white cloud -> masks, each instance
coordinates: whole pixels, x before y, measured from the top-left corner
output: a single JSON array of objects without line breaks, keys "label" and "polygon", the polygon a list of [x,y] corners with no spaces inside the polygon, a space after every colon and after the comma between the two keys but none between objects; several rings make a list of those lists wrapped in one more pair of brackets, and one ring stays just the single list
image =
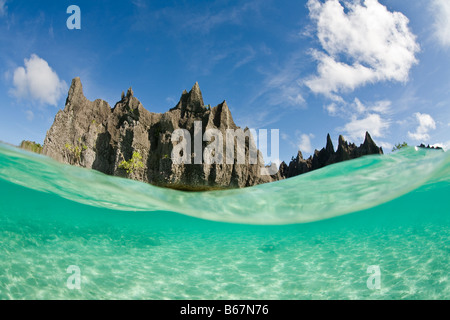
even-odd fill
[{"label": "white cloud", "polygon": [[446,47],[450,47],[450,1],[446,0],[432,0],[431,7],[435,18],[434,25],[434,34],[436,38],[442,46]]},{"label": "white cloud", "polygon": [[28,121],[32,121],[34,118],[34,113],[30,110],[28,110],[24,113],[26,113],[26,117]]},{"label": "white cloud", "polygon": [[366,108],[361,102],[358,98],[355,98],[353,105],[353,106],[357,113],[361,114],[365,112],[366,110]]},{"label": "white cloud", "polygon": [[311,153],[313,150],[311,142],[311,139],[315,137],[314,136],[313,134],[303,134],[300,136],[300,140],[298,146],[299,150],[306,153]]},{"label": "white cloud", "polygon": [[416,42],[416,37],[408,28],[409,19],[400,12],[391,12],[376,0],[350,1],[345,1],[344,6],[337,0],[328,0],[323,3],[317,0],[309,0],[307,5],[309,9],[311,18],[317,25],[317,35],[324,52],[312,50],[313,57],[318,61],[318,75],[306,79],[304,83],[314,92],[326,95],[332,98],[339,92],[351,91],[366,84],[384,81],[394,81],[407,82],[410,68],[416,63],[415,53],[419,51],[419,46]]},{"label": "white cloud", "polygon": [[[368,131],[372,137],[381,138],[385,137],[392,122],[389,115],[392,112],[391,107],[391,101],[387,100],[382,100],[371,103],[365,104],[356,97],[352,103],[348,103],[344,102],[340,103],[332,103],[329,105],[324,107],[330,116],[338,116],[348,121],[343,127],[336,128],[336,130],[343,133],[346,138],[352,141],[362,141],[365,137],[365,132]],[[388,148],[392,145],[387,142],[377,141],[384,148]]]},{"label": "white cloud", "polygon": [[298,129],[295,133],[295,136],[291,136],[287,134],[283,133],[280,134],[281,138],[294,148],[301,151],[304,155],[309,153],[309,154],[313,152],[313,148],[312,146],[311,139],[315,138],[315,135],[311,133],[309,134],[303,134]]},{"label": "white cloud", "polygon": [[391,101],[386,100],[382,100],[377,102],[369,108],[371,109],[369,110],[382,114],[386,114],[390,113],[390,111]]},{"label": "white cloud", "polygon": [[355,98],[353,103],[350,106],[352,110],[358,114],[364,114],[370,112],[372,112],[382,114],[388,114],[390,111],[391,101],[386,100],[382,100],[378,101],[371,105],[365,105],[357,98]]},{"label": "white cloud", "polygon": [[299,91],[299,85],[296,80],[298,76],[297,69],[294,65],[298,63],[296,57],[292,57],[288,63],[274,73],[266,74],[265,84],[258,95],[257,97],[268,94],[266,101],[271,105],[276,105],[305,108],[305,100]]},{"label": "white cloud", "polygon": [[390,152],[394,146],[394,145],[388,142],[382,141],[378,141],[378,144],[385,150],[389,150]]},{"label": "white cloud", "polygon": [[365,105],[356,97],[352,103],[348,103],[344,101],[338,103],[334,102],[324,107],[328,111],[329,115],[333,116],[339,114],[343,117],[346,118],[353,115],[362,115],[372,112],[382,114],[387,114],[391,112],[390,105],[391,107],[391,101],[387,100],[383,100],[377,101],[370,105]]},{"label": "white cloud", "polygon": [[423,142],[430,139],[428,132],[432,130],[436,129],[436,124],[433,118],[428,114],[422,114],[418,112],[414,114],[419,124],[419,125],[416,130],[416,132],[412,133],[408,131],[408,136],[412,139]]},{"label": "white cloud", "polygon": [[305,103],[305,101],[303,97],[299,92],[298,94],[298,89],[297,87],[287,86],[282,86],[278,89],[280,89],[281,97],[283,97],[286,104],[290,106],[298,106],[303,107]]},{"label": "white cloud", "polygon": [[0,0],[0,17],[6,15],[7,11],[6,0]]},{"label": "white cloud", "polygon": [[373,113],[368,113],[364,118],[359,119],[355,116],[353,116],[351,121],[344,126],[343,130],[346,137],[354,141],[364,139],[366,131],[370,133],[372,137],[384,137],[386,131],[390,126],[390,121],[382,118],[379,114]]},{"label": "white cloud", "polygon": [[240,68],[240,67],[249,63],[254,60],[254,59],[256,56],[256,51],[251,46],[247,46],[247,47],[242,49],[240,53],[242,55],[243,53],[243,57],[241,56],[238,60],[233,67],[233,70]]},{"label": "white cloud", "polygon": [[338,111],[338,109],[336,103],[332,103],[324,107],[326,111],[327,111],[330,116],[336,116]]},{"label": "white cloud", "polygon": [[[174,12],[169,10],[165,13],[171,15],[171,20],[176,20],[177,22],[185,32],[191,32],[194,30],[197,32],[206,33],[210,32],[212,29],[222,25],[239,25],[250,15],[258,15],[260,8],[264,3],[260,1],[246,1],[241,4],[220,10],[211,10],[209,6],[205,6],[202,12],[198,11],[198,9],[193,12],[180,11]],[[187,13],[190,18],[188,19],[183,19],[186,15]]]},{"label": "white cloud", "polygon": [[68,88],[66,82],[59,79],[58,75],[52,69],[47,62],[33,53],[29,59],[25,59],[24,62],[25,66],[16,68],[13,75],[13,82],[14,88],[10,91],[18,98],[30,99],[38,102],[42,104],[57,105],[58,101]]}]

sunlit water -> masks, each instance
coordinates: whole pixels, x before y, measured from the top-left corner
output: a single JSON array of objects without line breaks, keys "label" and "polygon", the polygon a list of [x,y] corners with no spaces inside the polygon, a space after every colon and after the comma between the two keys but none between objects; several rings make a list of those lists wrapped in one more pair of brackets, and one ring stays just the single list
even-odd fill
[{"label": "sunlit water", "polygon": [[[106,176],[95,171],[60,164],[50,159],[0,144],[0,299],[450,299],[449,267],[450,245],[450,154],[438,151],[409,148],[391,155],[366,157],[330,166],[305,175],[278,182],[240,190],[192,193],[164,189],[129,180]],[[66,273],[70,265],[78,266],[81,272],[81,289],[70,289],[72,273]],[[373,288],[368,266],[378,266],[380,270],[380,289]]]}]

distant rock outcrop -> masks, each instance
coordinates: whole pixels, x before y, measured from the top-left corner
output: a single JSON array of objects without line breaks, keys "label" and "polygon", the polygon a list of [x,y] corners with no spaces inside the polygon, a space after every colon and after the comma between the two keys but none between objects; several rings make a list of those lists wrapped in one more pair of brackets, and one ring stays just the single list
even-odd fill
[{"label": "distant rock outcrop", "polygon": [[343,135],[339,136],[337,149],[335,152],[329,133],[327,136],[327,142],[326,147],[321,149],[320,151],[315,150],[314,154],[307,159],[304,159],[300,150],[296,157],[292,159],[288,166],[284,161],[280,167],[280,175],[284,178],[289,178],[315,170],[319,169],[331,164],[353,159],[366,155],[375,154],[383,154],[382,148],[377,146],[367,131],[364,142],[364,143],[358,147],[353,143],[350,144],[344,140]]},{"label": "distant rock outcrop", "polygon": [[[100,100],[90,101],[84,97],[81,81],[76,77],[72,82],[64,110],[58,112],[52,126],[45,137],[43,153],[61,162],[97,170],[106,174],[131,178],[161,186],[187,190],[202,190],[251,186],[280,179],[279,173],[273,176],[260,175],[260,170],[264,163],[261,153],[257,152],[258,164],[248,164],[249,146],[245,146],[245,164],[204,164],[173,164],[171,157],[173,146],[171,135],[175,129],[186,129],[194,138],[194,121],[202,121],[202,133],[211,128],[218,129],[225,137],[227,129],[237,129],[229,109],[225,101],[213,108],[204,106],[202,95],[197,82],[190,92],[184,91],[177,105],[164,114],[153,113],[146,110],[130,89],[112,109],[107,102]],[[143,167],[127,173],[120,164],[130,160],[135,152],[139,154]],[[202,142],[203,150],[209,142]],[[195,150],[193,144],[191,150]]]},{"label": "distant rock outcrop", "polygon": [[430,149],[441,150],[443,151],[443,148],[438,146],[433,146],[427,145],[426,147],[423,143],[419,145],[418,148]]},{"label": "distant rock outcrop", "polygon": [[33,141],[23,140],[20,145],[19,147],[22,149],[36,153],[41,154],[42,152],[43,147],[40,144]]}]

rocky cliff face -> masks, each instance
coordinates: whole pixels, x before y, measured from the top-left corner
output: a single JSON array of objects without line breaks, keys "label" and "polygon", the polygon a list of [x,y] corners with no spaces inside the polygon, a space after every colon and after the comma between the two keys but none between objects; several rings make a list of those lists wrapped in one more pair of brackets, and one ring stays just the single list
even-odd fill
[{"label": "rocky cliff face", "polygon": [[288,166],[284,161],[280,166],[280,174],[282,178],[288,178],[319,169],[328,165],[357,158],[365,155],[376,154],[383,154],[382,148],[377,146],[367,131],[364,142],[364,143],[358,147],[353,143],[350,144],[344,140],[343,135],[339,136],[337,151],[334,151],[334,147],[329,134],[328,133],[326,147],[321,149],[320,151],[315,150],[314,155],[309,157],[308,159],[304,159],[300,150],[296,157],[292,159]]},{"label": "rocky cliff face", "polygon": [[[245,164],[238,164],[235,157],[234,164],[194,164],[195,153],[191,153],[192,164],[174,164],[170,156],[175,143],[170,140],[175,129],[186,129],[194,138],[195,121],[202,121],[202,133],[209,129],[217,129],[226,137],[226,129],[237,129],[229,109],[225,101],[213,108],[205,107],[200,89],[197,82],[190,92],[184,91],[177,105],[164,114],[150,112],[143,107],[130,88],[126,95],[122,93],[122,99],[112,108],[103,100],[90,101],[85,98],[80,78],[75,78],[72,82],[64,110],[59,111],[52,126],[48,132],[44,142],[43,153],[61,162],[97,170],[106,174],[131,178],[161,186],[187,190],[204,190],[218,188],[244,187],[282,179],[279,174],[269,176],[259,174],[264,162],[260,152],[257,151],[257,164],[249,164],[249,144],[245,145]],[[137,151],[143,166],[127,172],[121,164],[125,161],[130,161]],[[211,142],[202,142],[202,150]],[[191,151],[195,150],[192,140]],[[254,144],[253,139],[249,142]],[[237,151],[235,146],[235,156]]]},{"label": "rocky cliff face", "polygon": [[[201,129],[201,135],[209,129],[214,129],[225,138],[227,129],[239,129],[234,122],[229,109],[225,101],[213,108],[205,106],[198,83],[194,85],[190,92],[184,91],[177,105],[165,113],[153,113],[145,109],[130,88],[112,108],[103,100],[90,101],[84,97],[81,81],[76,77],[72,82],[64,109],[58,112],[44,142],[43,153],[61,162],[97,170],[106,174],[125,177],[161,186],[192,191],[253,186],[259,184],[284,179],[315,170],[331,164],[370,154],[383,154],[382,148],[378,148],[368,133],[363,144],[359,147],[348,143],[340,135],[336,152],[328,134],[326,147],[305,160],[301,152],[287,165],[284,161],[275,175],[260,175],[264,162],[261,153],[257,150],[251,134],[244,148],[238,148],[234,144],[234,158],[221,164],[208,164],[196,161],[195,147],[196,133]],[[176,164],[172,159],[172,151],[179,141],[172,141],[172,133],[177,129],[186,129],[191,136],[190,147],[191,154],[187,155],[189,164]],[[215,139],[205,142],[200,137],[201,151],[205,150]],[[249,163],[249,154],[256,149],[256,163]],[[226,144],[224,140],[222,154],[226,156]],[[195,126],[197,121],[201,121],[201,128]],[[244,157],[245,161],[238,161],[239,155]],[[242,132],[249,134],[249,129],[245,128]]]}]

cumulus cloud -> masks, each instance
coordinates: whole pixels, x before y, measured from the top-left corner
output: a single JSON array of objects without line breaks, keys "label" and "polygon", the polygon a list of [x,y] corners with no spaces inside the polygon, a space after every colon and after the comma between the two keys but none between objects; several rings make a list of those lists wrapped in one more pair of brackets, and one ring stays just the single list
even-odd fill
[{"label": "cumulus cloud", "polygon": [[434,34],[437,39],[442,46],[446,47],[450,47],[450,2],[447,0],[432,0],[431,6],[433,11],[435,20],[434,23]]},{"label": "cumulus cloud", "polygon": [[383,100],[377,101],[374,103],[370,105],[365,105],[357,98],[355,98],[353,103],[350,105],[350,109],[359,114],[363,114],[369,112],[373,112],[381,114],[386,114],[390,113],[390,111],[391,101],[387,100]]},{"label": "cumulus cloud", "polygon": [[29,99],[38,103],[52,105],[56,106],[60,98],[67,90],[67,85],[65,81],[60,80],[55,71],[49,66],[47,62],[34,54],[30,58],[24,60],[24,67],[18,67],[13,74],[13,83],[14,87],[10,92],[18,98]]},{"label": "cumulus cloud", "polygon": [[[370,133],[372,137],[379,138],[385,138],[389,129],[391,124],[391,119],[388,117],[391,112],[391,102],[387,100],[382,100],[369,104],[364,104],[356,97],[352,103],[346,103],[339,106],[333,103],[335,110],[333,112],[346,119],[351,118],[343,127],[337,128],[339,132],[343,132],[347,139],[354,141],[361,141],[364,139],[366,130]],[[391,144],[381,141],[376,141],[382,146],[388,148]],[[331,116],[330,110],[327,109]]]},{"label": "cumulus cloud", "polygon": [[318,63],[318,74],[307,79],[303,82],[314,92],[337,98],[337,93],[351,91],[366,84],[384,81],[396,81],[403,82],[407,81],[411,67],[417,62],[415,55],[419,50],[419,46],[416,42],[416,37],[408,28],[409,19],[400,12],[391,12],[376,0],[346,1],[342,4],[337,0],[328,0],[323,3],[318,0],[309,0],[307,4],[310,12],[310,18],[316,23],[318,39],[324,51],[312,50],[312,54]]},{"label": "cumulus cloud", "polygon": [[324,106],[324,108],[330,116],[336,116],[338,111],[338,107],[337,107],[336,103],[331,103],[331,104]]},{"label": "cumulus cloud", "polygon": [[313,134],[303,134],[300,136],[300,140],[298,146],[299,150],[303,151],[302,152],[310,153],[314,150],[313,149],[311,142],[311,139],[315,137],[314,136]]},{"label": "cumulus cloud", "polygon": [[367,131],[374,137],[385,137],[385,131],[390,127],[389,122],[385,121],[379,114],[371,113],[359,120],[355,115],[350,122],[345,125],[343,129],[346,134],[346,136],[353,140],[359,140],[365,136],[365,132]]},{"label": "cumulus cloud", "polygon": [[293,136],[290,136],[284,133],[281,133],[281,138],[291,145],[293,147],[303,152],[301,153],[312,153],[313,151],[312,142],[311,144],[311,139],[315,138],[315,135],[311,133],[309,134],[303,134],[298,129],[295,133],[294,138],[290,138]]},{"label": "cumulus cloud", "polygon": [[386,100],[382,100],[377,102],[369,108],[369,110],[380,113],[381,114],[387,114],[391,112],[391,107],[390,109],[391,103],[391,101]]},{"label": "cumulus cloud", "polygon": [[412,139],[416,140],[417,141],[422,141],[422,142],[430,139],[429,132],[431,130],[432,130],[436,129],[436,124],[433,118],[428,114],[423,114],[418,112],[414,114],[415,117],[419,124],[415,132],[413,133],[412,133],[408,131],[408,136]]}]

